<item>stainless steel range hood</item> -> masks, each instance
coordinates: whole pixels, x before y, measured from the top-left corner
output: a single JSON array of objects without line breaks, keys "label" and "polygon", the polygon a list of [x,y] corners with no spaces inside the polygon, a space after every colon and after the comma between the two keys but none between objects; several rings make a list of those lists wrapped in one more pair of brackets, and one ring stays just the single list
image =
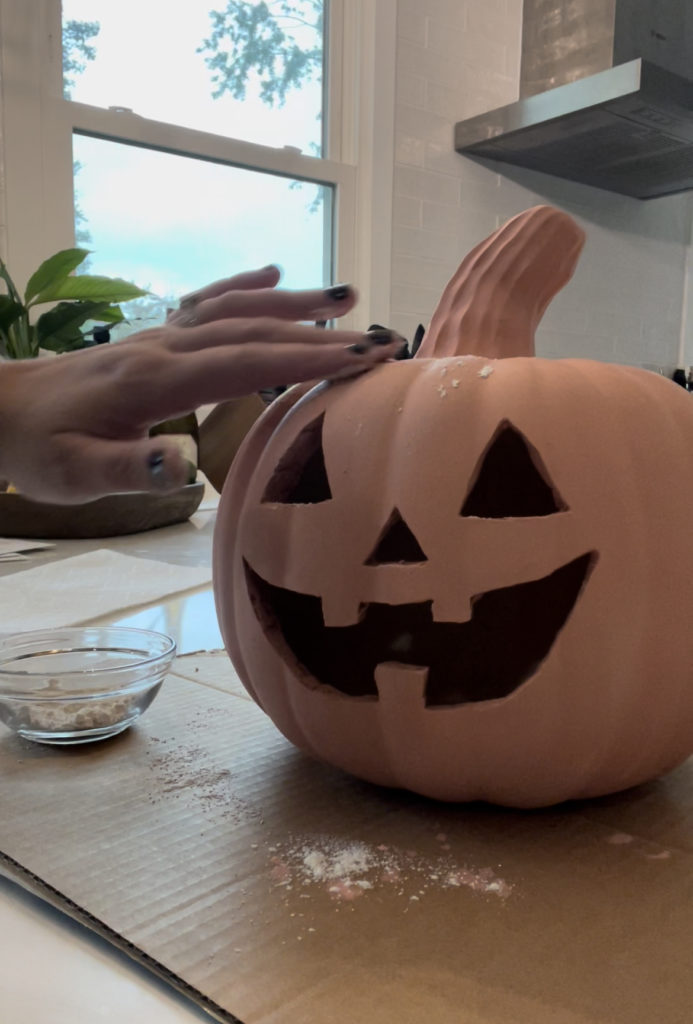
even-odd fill
[{"label": "stainless steel range hood", "polygon": [[[558,37],[561,10],[572,17],[573,41],[578,35],[575,30],[575,0],[524,0],[532,6],[533,54],[523,53],[523,69],[528,65],[536,82],[551,82],[576,75],[576,67],[565,60],[571,53],[585,65],[585,42],[604,51],[603,27],[609,28],[609,10],[613,13],[611,57],[620,62],[597,73],[524,98],[514,103],[455,125],[455,148],[462,154],[500,161],[643,199],[656,197],[693,189],[693,4],[688,0],[615,0],[589,0],[582,0],[584,16],[592,15],[590,24],[602,27],[601,39],[581,33],[578,46]],[[544,17],[552,28],[551,50],[536,55],[537,20]],[[595,5],[602,3],[604,17],[594,19]]]}]

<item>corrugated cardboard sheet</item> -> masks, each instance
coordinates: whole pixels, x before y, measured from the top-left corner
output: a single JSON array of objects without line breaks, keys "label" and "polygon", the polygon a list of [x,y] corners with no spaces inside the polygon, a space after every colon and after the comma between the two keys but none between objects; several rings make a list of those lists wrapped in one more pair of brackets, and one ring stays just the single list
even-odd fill
[{"label": "corrugated cardboard sheet", "polygon": [[217,1019],[269,1024],[290,1022],[410,1024],[689,1024],[693,1018],[693,773],[690,763],[667,779],[617,797],[540,812],[448,806],[362,784],[295,752],[243,693],[224,654],[181,657],[156,701],[137,727],[109,742],[59,750],[26,743],[3,731],[0,741],[0,847],[5,871],[100,931],[189,993]]}]

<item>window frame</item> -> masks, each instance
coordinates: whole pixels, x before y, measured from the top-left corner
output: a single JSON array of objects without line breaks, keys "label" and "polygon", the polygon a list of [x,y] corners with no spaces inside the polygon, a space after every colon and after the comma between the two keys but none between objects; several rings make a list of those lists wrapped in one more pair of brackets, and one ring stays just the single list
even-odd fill
[{"label": "window frame", "polygon": [[0,61],[2,180],[0,248],[21,288],[40,261],[57,250],[74,245],[73,132],[190,157],[335,186],[332,232],[334,279],[354,282],[362,298],[356,310],[339,323],[354,327],[389,319],[394,143],[394,115],[396,0],[329,0],[327,52],[329,106],[324,157],[309,156],[289,147],[274,148],[145,118],[131,112],[96,107],[63,98],[61,0],[0,0]]}]

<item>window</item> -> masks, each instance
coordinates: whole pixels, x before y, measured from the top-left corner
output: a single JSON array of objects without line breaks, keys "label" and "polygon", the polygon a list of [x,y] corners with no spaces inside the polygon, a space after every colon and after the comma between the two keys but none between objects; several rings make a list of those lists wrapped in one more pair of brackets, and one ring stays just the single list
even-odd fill
[{"label": "window", "polygon": [[[369,294],[377,291],[379,319],[389,292],[389,218],[394,86],[395,0],[265,0],[264,4],[223,0],[191,0],[178,6],[162,0],[0,0],[5,198],[6,255],[17,280],[24,282],[40,259],[75,242],[92,250],[89,271],[127,277],[153,293],[136,311],[148,324],[158,321],[176,296],[215,278],[274,261],[283,266],[285,287],[311,287],[344,279],[354,281],[364,297],[354,324],[370,321]],[[269,50],[275,59],[267,72]]]}]

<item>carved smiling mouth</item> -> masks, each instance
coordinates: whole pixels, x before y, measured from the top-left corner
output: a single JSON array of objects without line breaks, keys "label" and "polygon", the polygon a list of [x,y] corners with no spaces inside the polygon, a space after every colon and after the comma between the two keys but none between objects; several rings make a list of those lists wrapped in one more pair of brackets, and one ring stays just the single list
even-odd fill
[{"label": "carved smiling mouth", "polygon": [[496,699],[509,695],[535,673],[552,648],[597,560],[599,555],[592,550],[540,579],[487,592],[473,599],[471,620],[462,623],[433,621],[431,601],[403,605],[363,604],[359,623],[343,627],[325,627],[320,598],[277,587],[264,580],[245,562],[248,590],[256,614],[266,634],[284,661],[295,670],[299,666],[317,681],[353,697],[378,695],[374,674],[377,665],[388,662],[427,667],[426,702],[427,706],[453,705]]}]

